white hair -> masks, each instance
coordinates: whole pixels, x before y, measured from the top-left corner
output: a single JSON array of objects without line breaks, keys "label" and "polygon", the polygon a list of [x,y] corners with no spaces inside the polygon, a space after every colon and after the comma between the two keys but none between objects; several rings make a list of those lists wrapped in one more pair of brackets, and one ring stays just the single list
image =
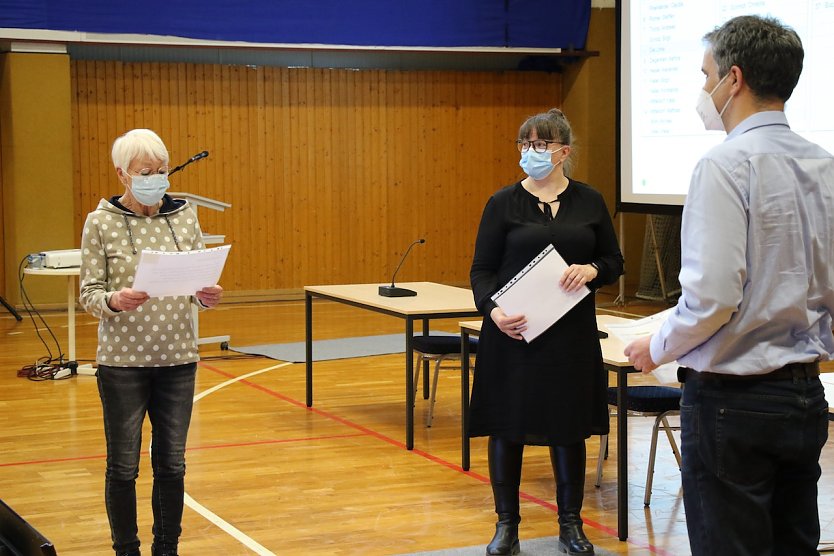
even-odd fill
[{"label": "white hair", "polygon": [[169,162],[169,154],[162,140],[154,131],[147,129],[134,129],[118,137],[114,142],[112,147],[111,156],[114,166],[127,171],[132,161],[141,157],[148,157],[166,164]]}]

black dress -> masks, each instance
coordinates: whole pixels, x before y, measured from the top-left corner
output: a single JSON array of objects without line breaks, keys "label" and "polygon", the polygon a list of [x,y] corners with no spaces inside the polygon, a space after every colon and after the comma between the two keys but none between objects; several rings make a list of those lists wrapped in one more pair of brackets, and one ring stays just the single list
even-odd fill
[{"label": "black dress", "polygon": [[587,285],[593,290],[615,281],[623,273],[623,260],[610,216],[600,193],[583,183],[571,180],[561,196],[555,218],[549,220],[538,206],[538,199],[517,183],[494,193],[485,207],[478,232],[470,277],[476,305],[484,317],[478,348],[471,403],[470,436],[498,436],[517,442],[541,445],[569,445],[597,434],[607,434],[609,429],[606,397],[607,375],[603,367],[596,323],[594,294],[589,295],[544,333],[529,343],[511,338],[499,330],[489,315],[495,304],[490,298],[551,242],[568,264],[597,264],[599,275]]}]

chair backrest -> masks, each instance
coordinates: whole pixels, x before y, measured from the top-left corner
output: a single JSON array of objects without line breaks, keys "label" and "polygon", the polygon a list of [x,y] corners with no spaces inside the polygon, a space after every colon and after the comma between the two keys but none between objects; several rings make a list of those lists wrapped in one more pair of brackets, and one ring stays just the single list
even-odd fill
[{"label": "chair backrest", "polygon": [[54,546],[39,532],[5,503],[0,499],[0,556],[7,554],[17,556],[57,556]]}]

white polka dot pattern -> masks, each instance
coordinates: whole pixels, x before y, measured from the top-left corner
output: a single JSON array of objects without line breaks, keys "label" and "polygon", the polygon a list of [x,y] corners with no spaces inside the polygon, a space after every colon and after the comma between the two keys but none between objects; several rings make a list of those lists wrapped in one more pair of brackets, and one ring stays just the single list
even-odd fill
[{"label": "white polka dot pattern", "polygon": [[[135,217],[119,209],[106,200],[102,200],[96,210],[89,214],[83,228],[80,301],[85,310],[100,319],[97,362],[113,366],[169,366],[199,361],[199,354],[192,328],[191,309],[195,299],[187,297],[153,298],[130,313],[114,312],[106,304],[111,293],[132,284],[138,259],[133,252],[133,246],[139,251],[147,249],[176,250],[169,226],[161,214],[151,217]],[[187,203],[167,215],[177,234],[177,241],[182,250],[203,249],[200,227],[193,210]],[[174,322],[179,332],[174,334]]]}]

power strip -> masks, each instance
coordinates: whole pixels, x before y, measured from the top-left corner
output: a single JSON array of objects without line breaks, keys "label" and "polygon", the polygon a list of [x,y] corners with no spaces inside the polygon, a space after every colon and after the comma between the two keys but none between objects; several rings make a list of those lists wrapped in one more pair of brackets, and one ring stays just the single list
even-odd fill
[{"label": "power strip", "polygon": [[96,376],[97,369],[88,363],[87,364],[78,365],[76,372],[77,375],[92,376]]},{"label": "power strip", "polygon": [[61,379],[71,375],[93,376],[93,377],[97,376],[97,369],[88,363],[80,364],[74,361],[64,363],[65,367],[60,369],[53,375],[53,379]]}]

